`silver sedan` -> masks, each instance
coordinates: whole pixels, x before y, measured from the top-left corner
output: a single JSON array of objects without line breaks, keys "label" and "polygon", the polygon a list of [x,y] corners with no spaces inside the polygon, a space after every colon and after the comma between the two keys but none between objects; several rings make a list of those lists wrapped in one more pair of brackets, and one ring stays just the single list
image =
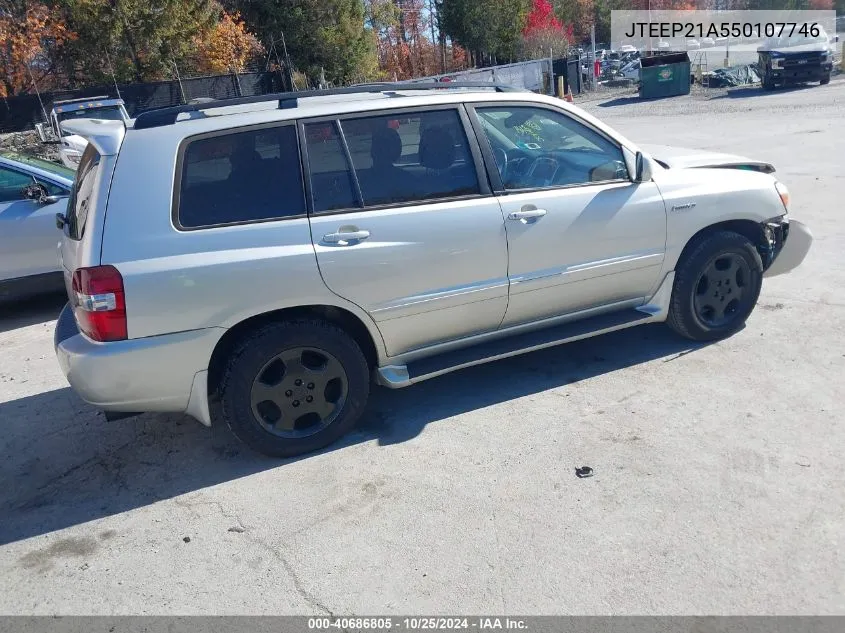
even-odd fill
[{"label": "silver sedan", "polygon": [[0,154],[0,301],[64,288],[56,249],[61,234],[56,229],[56,214],[64,212],[72,190],[74,172],[60,165],[34,158],[9,154]]}]

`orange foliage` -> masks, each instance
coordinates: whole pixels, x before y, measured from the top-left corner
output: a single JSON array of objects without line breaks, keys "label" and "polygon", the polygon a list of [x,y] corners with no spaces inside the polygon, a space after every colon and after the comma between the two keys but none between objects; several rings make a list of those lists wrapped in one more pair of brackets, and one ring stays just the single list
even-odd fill
[{"label": "orange foliage", "polygon": [[6,11],[0,12],[0,97],[10,96],[24,92],[32,87],[33,77],[37,80],[47,70],[44,54],[48,46],[54,48],[60,47],[68,40],[76,37],[61,20],[52,16],[50,10],[43,4],[27,3],[24,15],[15,15]]},{"label": "orange foliage", "polygon": [[[467,68],[467,59],[466,52],[453,42],[446,46],[446,51],[442,50],[440,44],[432,39],[431,32],[433,15],[425,9],[424,0],[403,0],[394,4],[396,12],[395,19],[389,20],[383,25],[378,34],[378,55],[380,68],[388,80],[402,80],[411,78],[441,74],[444,70],[448,73]],[[373,6],[394,0],[370,0]]]},{"label": "orange foliage", "polygon": [[244,23],[240,18],[239,13],[230,14],[224,11],[219,22],[207,32],[197,37],[197,62],[199,71],[211,73],[243,72],[247,63],[252,59],[264,52],[264,48],[255,36],[247,31]]}]

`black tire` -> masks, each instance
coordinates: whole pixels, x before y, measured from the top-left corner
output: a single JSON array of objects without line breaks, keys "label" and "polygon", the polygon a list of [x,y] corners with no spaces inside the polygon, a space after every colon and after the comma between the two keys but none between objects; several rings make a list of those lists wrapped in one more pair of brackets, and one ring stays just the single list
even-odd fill
[{"label": "black tire", "polygon": [[824,85],[829,84],[829,83],[831,79],[830,73],[820,80],[820,85]]},{"label": "black tire", "polygon": [[755,247],[745,236],[729,231],[716,231],[696,238],[677,266],[667,324],[681,336],[698,341],[712,341],[730,336],[742,327],[757,303],[762,283],[763,266],[761,258]]},{"label": "black tire", "polygon": [[[251,334],[238,345],[226,365],[221,382],[221,409],[223,418],[235,436],[256,451],[272,457],[290,457],[318,450],[336,441],[353,429],[365,408],[370,388],[370,371],[365,357],[356,341],[335,325],[315,319],[285,322],[269,325]],[[344,395],[328,405],[334,407],[331,414],[304,429],[295,429],[300,420],[294,420],[292,429],[279,430],[263,416],[259,417],[259,408],[268,402],[255,403],[254,388],[265,387],[263,377],[273,363],[279,363],[278,357],[287,354],[296,354],[301,347],[299,361],[305,360],[302,354],[310,354],[315,358],[328,358],[343,375],[345,383],[341,389]],[[287,379],[287,371],[283,365],[277,385],[271,385],[270,389],[283,389],[282,381]],[[279,393],[275,397],[281,397],[291,392]],[[282,418],[281,407],[275,406]],[[305,367],[302,372],[315,371]],[[301,386],[293,389],[305,389],[306,385]],[[271,410],[275,403],[268,404]],[[324,394],[329,387],[323,387]]]}]

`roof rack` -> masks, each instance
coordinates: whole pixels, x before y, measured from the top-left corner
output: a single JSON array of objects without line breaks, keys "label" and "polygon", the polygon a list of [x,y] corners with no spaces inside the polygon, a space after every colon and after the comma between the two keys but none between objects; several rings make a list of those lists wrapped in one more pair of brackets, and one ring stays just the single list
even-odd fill
[{"label": "roof rack", "polygon": [[298,104],[298,99],[303,98],[337,95],[371,93],[388,93],[406,90],[429,90],[478,89],[492,89],[498,92],[521,92],[521,88],[490,82],[433,82],[417,83],[395,82],[393,83],[376,83],[329,89],[297,91],[217,100],[212,102],[188,104],[151,110],[139,114],[135,120],[134,129],[145,129],[175,124],[179,114],[218,108],[266,102],[277,101],[280,109],[296,108]]}]

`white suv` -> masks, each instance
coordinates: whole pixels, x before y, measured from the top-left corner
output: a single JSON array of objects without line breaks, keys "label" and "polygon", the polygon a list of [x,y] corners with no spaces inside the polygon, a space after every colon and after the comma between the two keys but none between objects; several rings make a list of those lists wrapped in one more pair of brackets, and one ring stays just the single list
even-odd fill
[{"label": "white suv", "polygon": [[640,324],[665,320],[681,335],[698,340],[718,339],[738,331],[755,306],[764,276],[785,272],[802,262],[812,239],[803,224],[787,221],[788,193],[767,164],[729,156],[661,150],[653,157],[588,114],[557,99],[495,86],[439,83],[434,85],[374,85],[189,105],[141,114],[133,124],[116,121],[77,121],[66,125],[89,140],[66,215],[56,217],[63,234],[61,255],[70,301],[57,323],[55,342],[60,365],[77,393],[113,418],[144,411],[186,412],[208,426],[218,414],[247,445],[270,455],[287,456],[322,448],[351,429],[364,410],[372,381],[399,388],[457,369]]}]

